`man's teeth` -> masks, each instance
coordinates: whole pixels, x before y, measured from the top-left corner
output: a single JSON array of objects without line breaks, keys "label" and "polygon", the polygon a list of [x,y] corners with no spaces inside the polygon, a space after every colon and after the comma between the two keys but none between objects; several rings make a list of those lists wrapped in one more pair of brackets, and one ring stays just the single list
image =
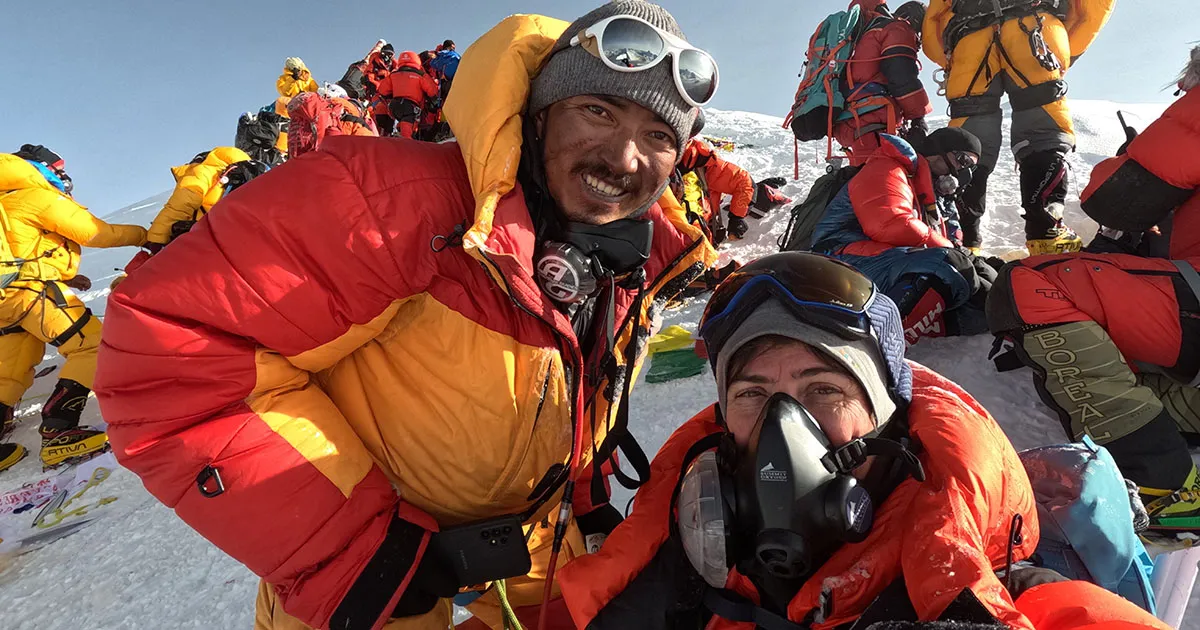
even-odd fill
[{"label": "man's teeth", "polygon": [[606,183],[596,177],[589,175],[584,175],[584,180],[588,185],[605,195],[615,197],[624,194],[626,191]]}]

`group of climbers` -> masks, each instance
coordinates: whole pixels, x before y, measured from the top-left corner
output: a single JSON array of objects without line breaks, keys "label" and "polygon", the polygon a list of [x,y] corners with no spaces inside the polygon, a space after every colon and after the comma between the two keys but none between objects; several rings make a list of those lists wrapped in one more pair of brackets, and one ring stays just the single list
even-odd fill
[{"label": "group of climbers", "polygon": [[[1019,457],[990,414],[953,382],[904,358],[905,346],[926,335],[993,332],[1009,339],[1073,432],[1106,444],[1148,498],[1155,527],[1198,528],[1200,481],[1179,459],[1179,432],[1200,433],[1199,405],[1169,388],[1198,380],[1200,274],[1186,262],[1144,257],[1157,243],[1179,260],[1191,256],[1190,209],[1200,215],[1200,164],[1166,166],[1154,147],[1167,134],[1195,135],[1200,54],[1179,85],[1188,94],[1112,161],[1099,165],[1084,208],[1108,228],[1090,248],[1130,247],[1128,252],[1035,257],[1005,268],[968,250],[959,215],[968,188],[987,167],[989,144],[969,129],[975,112],[928,133],[928,98],[914,77],[919,27],[945,12],[855,0],[863,18],[844,81],[852,114],[827,130],[849,149],[855,175],[835,193],[813,234],[815,252],[769,256],[733,272],[713,293],[698,326],[716,381],[715,404],[684,423],[650,462],[630,432],[630,395],[662,305],[713,266],[721,230],[744,237],[747,217],[784,204],[777,179],[756,182],[699,136],[718,81],[715,60],[688,42],[668,11],[640,0],[614,0],[569,24],[542,16],[512,15],[483,36],[461,62],[450,39],[426,56],[381,44],[357,67],[367,102],[340,83],[318,85],[299,58],[288,58],[278,84],[291,163],[242,189],[272,166],[240,146],[215,148],[172,170],[177,187],[149,229],[103,223],[74,202],[61,157],[37,145],[0,157],[0,212],[13,269],[0,288],[0,398],[10,418],[48,341],[68,360],[42,414],[43,462],[53,466],[108,449],[106,434],[77,426],[94,378],[117,458],[193,528],[261,576],[255,629],[447,627],[454,598],[476,615],[461,628],[809,628],[875,621],[1052,630],[1116,626],[1166,629],[1148,613],[1096,585],[1016,562],[1034,558],[1039,542],[1037,498]],[[77,273],[80,247],[146,246],[110,299],[105,333],[69,287],[87,288]],[[1025,211],[1040,240],[1065,241],[1061,222],[1037,233],[1062,200],[1051,155],[1071,149],[1044,140],[1045,124],[1031,120],[1017,157],[1025,170],[1048,169]],[[1108,277],[1134,277],[1162,325],[1147,333],[1109,313]],[[445,115],[458,143],[387,142],[340,136],[417,135],[457,80]],[[1000,22],[953,22],[961,46],[975,29],[992,31],[1000,63],[985,79],[1012,66]],[[1035,40],[1072,19],[1034,11],[1012,17]],[[609,502],[609,474],[640,493],[627,520]],[[20,445],[1,445],[0,470],[25,456]],[[638,65],[613,61],[633,47],[654,53]],[[1171,475],[1145,464],[1172,447]],[[1121,353],[1159,369],[1133,375]],[[1134,188],[1159,190],[1156,203],[1139,203]],[[1055,125],[1062,107],[1042,103]]]}]

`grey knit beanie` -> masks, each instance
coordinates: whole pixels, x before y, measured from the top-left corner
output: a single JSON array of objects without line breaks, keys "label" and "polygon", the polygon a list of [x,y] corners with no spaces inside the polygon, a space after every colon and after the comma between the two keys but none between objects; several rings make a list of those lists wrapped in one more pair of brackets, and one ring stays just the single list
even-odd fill
[{"label": "grey knit beanie", "polygon": [[528,107],[529,115],[537,114],[552,104],[570,97],[592,94],[625,98],[642,106],[655,113],[674,130],[680,154],[689,139],[697,108],[691,106],[678,93],[672,73],[673,64],[665,59],[649,70],[638,72],[617,72],[605,66],[603,62],[580,46],[571,47],[570,42],[574,36],[603,19],[617,15],[629,15],[637,17],[680,38],[685,38],[673,17],[660,6],[639,0],[617,0],[599,7],[573,22],[556,42],[551,55],[532,84]]}]

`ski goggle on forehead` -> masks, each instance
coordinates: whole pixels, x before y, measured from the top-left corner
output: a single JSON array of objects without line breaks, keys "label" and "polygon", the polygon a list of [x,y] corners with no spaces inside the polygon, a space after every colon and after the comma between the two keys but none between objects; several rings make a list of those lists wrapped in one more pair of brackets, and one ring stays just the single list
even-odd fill
[{"label": "ski goggle on forehead", "polygon": [[867,313],[876,295],[873,283],[858,271],[843,262],[812,253],[788,252],[768,256],[747,265],[725,279],[714,292],[707,305],[698,330],[713,361],[725,343],[742,322],[767,299],[776,298],[801,321],[849,340],[868,339],[872,334],[871,323]]},{"label": "ski goggle on forehead", "polygon": [[716,62],[708,53],[693,46],[684,40],[637,17],[625,15],[617,15],[599,21],[572,38],[570,46],[580,46],[598,58],[610,69],[620,72],[638,72],[651,69],[668,57],[672,58],[674,82],[681,97],[692,106],[701,108],[711,100],[718,86],[719,76]]}]

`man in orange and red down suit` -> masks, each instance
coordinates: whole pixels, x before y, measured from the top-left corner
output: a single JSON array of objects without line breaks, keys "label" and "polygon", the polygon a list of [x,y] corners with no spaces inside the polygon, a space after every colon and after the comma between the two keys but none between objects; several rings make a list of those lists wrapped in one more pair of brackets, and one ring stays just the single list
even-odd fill
[{"label": "man in orange and red down suit", "polygon": [[[745,219],[752,209],[759,218],[790,200],[778,193],[777,187],[784,183],[783,178],[773,178],[756,184],[748,171],[720,157],[711,144],[698,137],[693,137],[686,147],[677,169],[677,180],[680,184],[677,197],[687,213],[689,220],[706,231],[715,245],[723,242],[726,229],[729,237],[740,239],[744,237],[749,227]],[[723,195],[731,195],[728,222],[720,221]]]},{"label": "man in orange and red down suit", "polygon": [[394,123],[388,111],[386,101],[377,97],[379,87],[386,78],[399,67],[399,61],[395,56],[394,47],[389,43],[385,43],[379,50],[370,54],[367,59],[364,77],[367,87],[368,96],[373,99],[372,114],[375,119],[377,129],[380,135],[389,136],[393,133]]},{"label": "man in orange and red down suit", "polygon": [[431,63],[435,56],[434,51],[425,51],[419,54],[423,70],[439,84],[439,98],[434,101],[434,106],[426,107],[422,113],[421,119],[418,125],[417,138],[424,141],[436,141],[442,137],[446,126],[441,120],[441,105],[444,101],[444,90],[442,90],[442,83],[443,79],[439,78],[439,74],[432,68]]},{"label": "man in orange and red down suit", "polygon": [[880,148],[880,134],[898,134],[908,124],[906,135],[915,142],[924,137],[927,128],[924,117],[933,111],[928,96],[920,79],[918,60],[920,21],[913,21],[918,16],[923,21],[923,7],[917,2],[906,3],[897,13],[907,17],[894,16],[888,12],[885,0],[853,0],[849,6],[860,6],[860,34],[846,68],[841,89],[846,98],[845,110],[851,117],[834,125],[834,137],[847,150],[851,166],[860,166]]},{"label": "man in orange and red down suit", "polygon": [[945,620],[1001,623],[982,627],[1057,630],[1113,622],[1162,630],[1168,627],[1131,603],[1088,582],[1068,581],[1048,569],[1012,567],[1007,585],[993,572],[1034,552],[1040,537],[1034,493],[1022,463],[998,424],[965,390],[937,373],[905,359],[897,307],[849,265],[812,253],[788,252],[769,256],[744,266],[715,290],[699,327],[717,380],[717,402],[676,429],[652,461],[650,481],[639,491],[631,515],[610,534],[599,552],[578,558],[561,571],[564,598],[578,628],[597,630],[636,628],[640,630],[786,628],[827,630],[855,623]]},{"label": "man in orange and red down suit", "polygon": [[1034,370],[1034,381],[1043,400],[1055,411],[1072,437],[1088,434],[1112,453],[1125,476],[1140,485],[1154,529],[1200,531],[1200,479],[1189,455],[1188,441],[1200,438],[1200,302],[1200,146],[1200,54],[1198,47],[1180,86],[1186,93],[1128,145],[1125,153],[1097,164],[1083,196],[1082,209],[1105,228],[1084,253],[1026,258],[1003,269],[988,302],[988,318],[993,334],[1013,340],[1015,357]]},{"label": "man in orange and red down suit", "polygon": [[834,256],[858,268],[896,302],[904,318],[905,334],[911,344],[925,336],[970,335],[987,331],[983,308],[996,270],[986,262],[957,247],[957,232],[952,197],[969,182],[981,148],[977,139],[962,129],[942,128],[931,133],[920,146],[920,153],[899,137],[883,134],[881,147],[835,197],[813,231],[813,251]]},{"label": "man in orange and red down suit", "polygon": [[[532,573],[506,580],[507,601],[527,628],[533,626],[552,567],[586,551],[585,537],[608,533],[597,517],[621,517],[607,502],[603,476],[595,473],[618,443],[629,453],[628,399],[659,309],[716,258],[698,229],[665,214],[656,201],[688,138],[698,108],[679,91],[670,59],[639,72],[618,72],[573,39],[606,18],[633,15],[654,25],[643,34],[678,42],[683,36],[667,11],[645,2],[608,3],[572,24],[542,16],[510,16],[478,40],[464,59],[446,113],[459,143],[386,142],[339,136],[246,187],[117,289],[109,301],[97,389],[118,459],[196,530],[262,577],[255,628],[446,628],[450,618],[449,598],[463,586],[444,552],[455,553],[445,529],[515,526],[510,543],[532,548]],[[477,624],[505,625],[494,588],[470,605]],[[546,630],[570,625],[552,579]]]},{"label": "man in orange and red down suit", "polygon": [[419,56],[415,52],[405,51],[399,55],[398,61],[399,67],[380,83],[378,96],[387,107],[390,115],[396,122],[397,136],[404,138],[414,138],[423,112],[427,109],[437,109],[438,86],[436,81],[423,70]]}]

